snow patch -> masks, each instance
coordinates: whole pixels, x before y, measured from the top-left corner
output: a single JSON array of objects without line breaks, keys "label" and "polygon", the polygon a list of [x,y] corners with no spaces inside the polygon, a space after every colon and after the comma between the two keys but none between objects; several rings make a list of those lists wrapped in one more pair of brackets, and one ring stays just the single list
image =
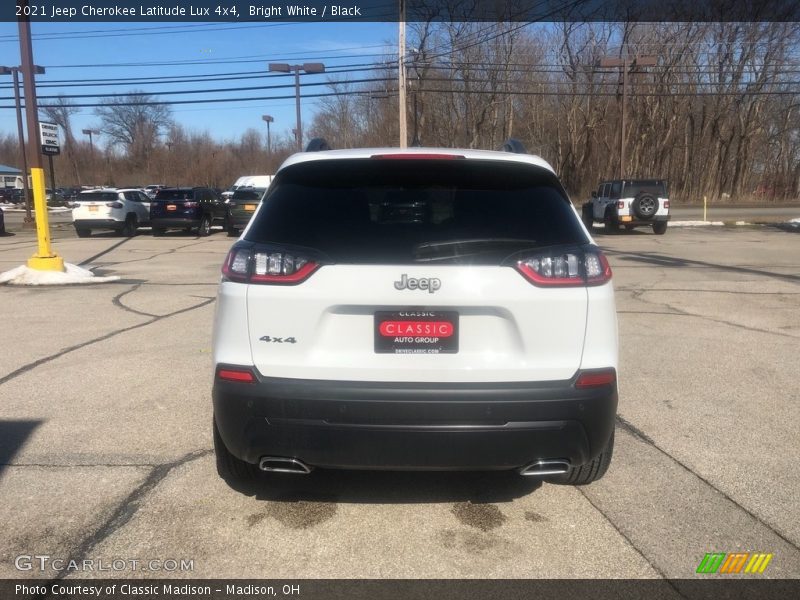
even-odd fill
[{"label": "snow patch", "polygon": [[65,263],[65,272],[30,269],[26,264],[0,274],[0,284],[6,283],[12,285],[55,285],[101,283],[119,280],[120,276],[96,276],[90,271],[69,263]]},{"label": "snow patch", "polygon": [[714,226],[723,226],[726,224],[721,221],[671,221],[669,225],[671,227],[691,227]]}]

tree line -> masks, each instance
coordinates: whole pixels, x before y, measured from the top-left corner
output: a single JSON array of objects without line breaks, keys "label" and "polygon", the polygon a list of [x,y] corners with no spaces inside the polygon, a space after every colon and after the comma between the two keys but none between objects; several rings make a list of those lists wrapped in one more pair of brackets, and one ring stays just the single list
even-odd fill
[{"label": "tree line", "polygon": [[[800,195],[800,23],[553,23],[521,28],[519,23],[427,23],[410,24],[407,61],[409,143],[415,136],[421,145],[494,149],[513,136],[551,163],[576,201],[587,196],[600,180],[619,177],[622,104],[622,68],[599,66],[603,58],[653,57],[655,65],[629,70],[624,176],[668,179],[673,201],[730,200],[739,202],[796,200]],[[294,139],[275,134],[268,154],[264,131],[249,128],[232,141],[216,141],[206,132],[188,131],[173,119],[169,106],[142,92],[134,92],[109,100],[94,110],[102,135],[92,148],[86,138],[77,139],[70,121],[77,110],[65,98],[41,108],[43,117],[59,124],[65,133],[62,154],[54,160],[59,182],[66,184],[143,185],[149,183],[226,187],[242,174],[271,173],[294,149]],[[333,148],[397,146],[399,138],[397,72],[388,59],[383,82],[351,83],[345,78],[330,79],[330,95],[320,102],[305,137],[325,137]],[[18,154],[16,135],[0,136],[0,162],[16,165]]]}]

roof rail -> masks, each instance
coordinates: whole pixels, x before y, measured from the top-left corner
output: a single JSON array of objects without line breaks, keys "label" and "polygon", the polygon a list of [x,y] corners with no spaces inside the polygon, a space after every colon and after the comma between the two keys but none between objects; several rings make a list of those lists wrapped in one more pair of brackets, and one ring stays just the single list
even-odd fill
[{"label": "roof rail", "polygon": [[324,138],[313,138],[308,144],[305,150],[307,152],[313,152],[330,150],[331,149],[327,142]]},{"label": "roof rail", "polygon": [[526,154],[528,153],[524,145],[520,140],[513,138],[509,138],[500,148],[501,151],[516,153],[521,154]]}]

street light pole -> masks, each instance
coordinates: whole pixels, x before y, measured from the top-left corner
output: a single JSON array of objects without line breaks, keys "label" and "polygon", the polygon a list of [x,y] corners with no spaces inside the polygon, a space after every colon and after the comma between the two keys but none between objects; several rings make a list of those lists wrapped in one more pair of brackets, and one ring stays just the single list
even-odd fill
[{"label": "street light pole", "polygon": [[82,129],[82,133],[89,136],[90,146],[90,151],[93,157],[94,156],[93,141],[93,137],[92,139],[93,134],[99,134],[100,132],[101,131],[90,129]]},{"label": "street light pole", "polygon": [[298,151],[302,151],[302,142],[303,140],[302,129],[300,94],[300,70],[308,74],[321,73],[325,72],[325,65],[322,63],[307,63],[294,65],[290,65],[286,63],[269,63],[268,68],[270,72],[276,72],[289,73],[294,71],[295,75],[296,107],[296,142]]},{"label": "street light pole", "polygon": [[266,122],[267,128],[267,151],[270,158],[271,158],[271,148],[270,127],[270,123],[274,122],[274,118],[270,115],[263,115],[262,120]]}]

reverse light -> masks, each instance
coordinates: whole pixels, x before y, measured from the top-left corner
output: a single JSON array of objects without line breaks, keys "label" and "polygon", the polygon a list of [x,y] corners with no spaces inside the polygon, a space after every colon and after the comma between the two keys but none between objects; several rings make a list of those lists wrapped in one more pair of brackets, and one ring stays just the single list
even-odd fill
[{"label": "reverse light", "polygon": [[616,371],[612,368],[599,370],[581,371],[574,385],[579,389],[583,389],[601,387],[616,383]]},{"label": "reverse light", "polygon": [[116,209],[123,208],[123,204],[120,202],[108,202],[110,203],[106,203],[106,206],[110,208],[114,208]]},{"label": "reverse light", "polygon": [[604,255],[599,250],[593,249],[584,251],[578,250],[537,254],[517,261],[515,266],[529,281],[538,286],[567,286],[600,285],[611,279],[611,269]]}]

